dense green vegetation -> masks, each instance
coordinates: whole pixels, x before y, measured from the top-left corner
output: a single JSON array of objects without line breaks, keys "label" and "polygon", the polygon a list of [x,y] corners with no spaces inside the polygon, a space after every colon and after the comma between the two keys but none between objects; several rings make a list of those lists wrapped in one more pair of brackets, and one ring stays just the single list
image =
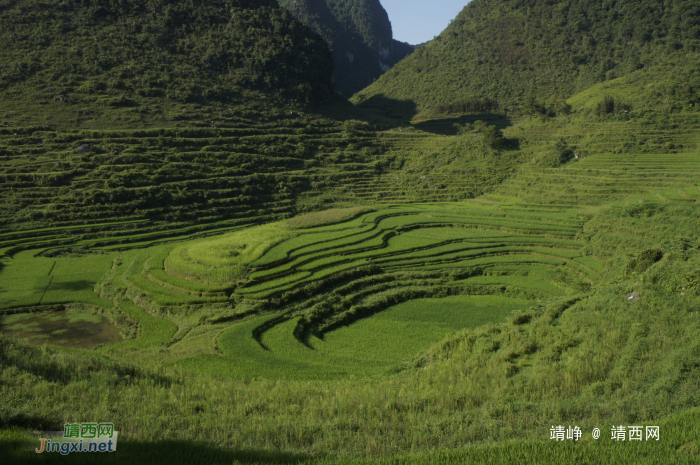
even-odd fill
[{"label": "dense green vegetation", "polygon": [[[94,378],[57,378],[18,362],[16,357],[37,358],[33,349],[15,342],[3,352],[4,367],[28,367],[3,370],[3,395],[13,399],[2,413],[3,424],[38,429],[63,420],[63,412],[72,412],[71,420],[97,416],[107,401],[110,419],[123,425],[125,449],[141,455],[140,441],[175,440],[189,452],[199,444],[215,458],[220,450],[249,450],[219,460],[298,461],[321,453],[329,458],[388,457],[436,448],[460,449],[465,444],[496,443],[447,453],[433,460],[460,461],[537,451],[547,457],[606,457],[622,463],[620,445],[592,442],[575,452],[545,444],[551,425],[576,421],[585,431],[611,424],[656,424],[697,404],[694,350],[697,330],[698,204],[697,120],[682,111],[647,122],[635,114],[628,120],[596,113],[598,100],[630,94],[633,82],[575,95],[568,117],[476,121],[475,117],[413,123],[414,127],[389,129],[373,136],[382,150],[375,159],[386,167],[334,190],[316,184],[317,193],[340,205],[369,204],[275,222],[204,238],[171,237],[176,243],[150,245],[136,223],[128,223],[116,250],[98,237],[85,235],[80,245],[58,252],[53,241],[83,225],[4,234],[4,240],[28,241],[27,247],[9,245],[0,272],[0,301],[14,313],[54,311],[47,302],[82,306],[118,327],[124,340],[94,349],[94,362],[82,352],[45,350],[39,360],[66,357],[74,363],[116,363],[139,376],[108,378],[114,369],[96,365]],[[693,460],[698,436],[676,435],[666,461]],[[70,395],[88,379],[93,399],[76,406]],[[563,136],[567,149],[582,157],[557,166]],[[53,283],[66,283],[53,300],[43,301]],[[32,404],[39,392],[51,392],[52,404]],[[440,203],[451,199],[476,197],[459,203]],[[445,126],[454,136],[434,134]]]},{"label": "dense green vegetation", "polygon": [[[154,431],[169,431],[169,439],[194,440],[240,449],[281,449],[313,454],[334,451],[349,455],[387,456],[409,450],[512,439],[543,440],[551,424],[575,418],[585,430],[606,423],[647,424],[696,404],[694,360],[698,257],[696,204],[690,201],[633,197],[603,209],[492,202],[482,203],[382,207],[371,213],[328,214],[326,225],[301,220],[299,229],[285,222],[265,227],[287,231],[289,237],[251,232],[249,240],[237,233],[200,241],[212,243],[209,256],[195,255],[205,267],[225,259],[263,268],[250,276],[269,270],[273,292],[262,301],[236,298],[209,305],[219,291],[214,284],[168,274],[167,262],[174,245],[120,253],[96,290],[132,317],[124,328],[140,323],[140,337],[98,349],[102,356],[127,363],[144,374],[90,384],[96,393],[108,390],[111,415],[138,440],[155,440]],[[27,421],[8,411],[3,418],[10,424],[36,427],[67,407],[79,417],[94,414],[100,403],[83,402],[79,408],[70,407],[71,380],[61,381],[53,392],[54,403],[32,411],[32,390],[12,403],[15,412],[33,412]],[[276,268],[308,255],[331,274],[315,273],[312,281],[275,294]],[[421,226],[374,245],[372,231],[392,227]],[[49,265],[30,267],[7,261],[2,273],[42,275]],[[2,353],[10,366],[16,357],[35,357],[29,347],[12,343]],[[672,450],[678,461],[694,453],[697,438],[690,436]],[[56,352],[57,363],[82,364],[86,355]],[[380,258],[357,269],[337,267],[336,256],[356,267],[359,256]],[[231,256],[227,251],[240,242],[251,243],[251,252]],[[245,294],[261,280],[230,282]],[[22,378],[6,373],[4,389],[14,390]],[[187,418],[197,410],[204,428],[192,430]],[[155,430],[148,413],[168,410]],[[454,452],[454,460],[467,460],[480,449]],[[487,452],[498,456],[511,449],[504,443]],[[153,385],[138,379],[155,375],[165,377]],[[272,245],[262,254],[252,238]],[[149,405],[133,401],[132,395],[148,396]],[[88,258],[65,258],[81,268]],[[496,254],[479,255],[479,247],[491,247]],[[623,453],[612,444],[602,455]],[[460,327],[464,330],[425,349]],[[532,443],[549,455],[558,450]],[[525,388],[529,400],[514,401]],[[331,247],[341,248],[357,255],[341,255]],[[627,301],[630,291],[640,294],[639,300]],[[186,242],[183,250],[195,250],[197,243]],[[308,259],[300,267],[318,268]],[[226,407],[232,391],[237,402]],[[166,271],[153,280],[155,269]]]},{"label": "dense green vegetation", "polygon": [[414,50],[413,46],[393,39],[391,24],[386,12],[378,0],[280,0],[280,5],[288,10],[300,21],[322,36],[329,44],[333,53],[335,65],[334,80],[335,88],[338,92],[347,97],[364,88]]},{"label": "dense green vegetation", "polygon": [[332,96],[332,58],[326,44],[273,2],[209,2],[204,9],[185,2],[174,2],[165,8],[157,2],[85,4],[78,3],[7,2],[0,7],[2,65],[0,69],[0,135],[2,252],[37,246],[72,245],[75,251],[86,246],[85,239],[101,238],[103,247],[187,238],[287,216],[297,210],[291,198],[328,176],[318,173],[352,147],[351,164],[338,171],[373,170],[372,158],[379,150],[361,127],[349,133],[349,126],[313,115],[305,116],[306,108]]},{"label": "dense green vegetation", "polygon": [[[681,414],[672,416],[660,424],[660,428],[672,438],[663,442],[650,442],[624,446],[604,436],[598,441],[584,441],[576,444],[548,441],[513,441],[500,444],[475,446],[453,450],[443,450],[399,456],[386,459],[361,459],[317,458],[302,454],[289,454],[281,452],[265,452],[250,450],[232,450],[213,447],[205,443],[181,441],[161,441],[155,442],[119,441],[119,454],[106,454],[100,458],[100,463],[121,463],[125,460],[144,461],[156,464],[302,464],[383,465],[406,464],[423,464],[448,465],[458,463],[520,463],[525,464],[558,463],[571,460],[583,464],[614,463],[627,463],[654,464],[659,463],[690,464],[697,463],[698,444],[694,440],[697,436],[698,415],[697,408]],[[26,446],[33,438],[18,429],[0,432],[0,440],[7,444],[9,460],[20,460],[24,463],[49,463],[58,462],[59,458],[27,452]],[[79,464],[95,462],[86,454],[73,455],[68,460]]]},{"label": "dense green vegetation", "polygon": [[273,1],[224,0],[200,5],[188,0],[169,2],[152,1],[132,2],[84,1],[78,0],[59,3],[27,0],[4,2],[0,8],[0,21],[4,25],[0,34],[2,68],[0,76],[0,88],[9,96],[26,98],[39,91],[43,100],[68,104],[75,98],[74,93],[87,94],[104,106],[134,106],[133,96],[165,98],[176,102],[238,100],[243,89],[256,89],[303,103],[329,99],[333,94],[331,75],[333,67],[328,49],[318,37],[296,22]]},{"label": "dense green vegetation", "polygon": [[[304,72],[329,74],[327,45],[271,2],[190,4],[41,3],[0,1],[1,35],[21,45],[2,49],[0,126],[0,447],[8,463],[54,463],[62,459],[32,452],[38,431],[62,430],[64,422],[111,421],[120,432],[118,452],[99,459],[106,462],[229,463],[696,463],[700,452],[698,368],[700,364],[700,123],[697,117],[697,59],[694,2],[472,2],[442,35],[350,103],[337,99],[318,106],[328,83]],[[364,41],[383,40],[362,15],[377,3],[319,2]],[[660,441],[612,441],[611,425],[660,426]],[[286,75],[269,44],[281,44],[317,64]],[[455,57],[462,57],[476,87],[492,72],[498,88],[459,87]],[[205,50],[236,52],[220,74],[202,69]],[[552,425],[579,426],[583,434],[579,443],[548,441]],[[141,82],[146,58],[171,66],[161,81]],[[93,39],[113,47],[103,51],[111,64],[103,69],[88,49]],[[191,84],[232,93],[177,95]],[[132,66],[136,74],[123,76],[126,88],[112,87],[110,80]],[[254,80],[238,66],[267,63]],[[421,68],[426,80],[410,73],[430,55],[434,68]],[[70,90],[48,95],[48,78]],[[66,460],[95,463],[84,454]],[[398,79],[405,75],[417,87],[408,88]],[[481,53],[478,66],[469,53]]]},{"label": "dense green vegetation", "polygon": [[700,45],[700,17],[696,1],[630,0],[611,2],[584,0],[558,2],[535,0],[475,0],[470,2],[440,35],[355,96],[355,101],[371,105],[375,99],[409,100],[415,102],[420,110],[449,105],[473,106],[487,98],[497,104],[488,113],[517,112],[537,113],[546,111],[547,105],[556,112],[558,102],[599,82],[607,81],[658,66],[668,60],[682,71],[656,78],[653,86],[664,89],[655,97],[691,106],[698,104],[699,83],[697,73],[698,53]]},{"label": "dense green vegetation", "polygon": [[[128,252],[115,262],[101,289],[132,315],[134,301],[160,319],[177,322],[177,333],[161,348],[145,341],[159,334],[143,319],[138,354],[126,344],[103,346],[92,359],[83,354],[46,349],[38,359],[38,350],[3,338],[3,363],[25,371],[3,371],[3,389],[17,393],[2,417],[11,424],[41,428],[66,409],[77,418],[94,415],[107,404],[113,421],[122,423],[132,439],[158,440],[157,431],[168,431],[170,440],[199,441],[246,450],[268,449],[327,454],[330,449],[348,455],[386,456],[409,450],[515,439],[544,440],[552,423],[575,421],[585,430],[610,424],[661,424],[672,445],[669,461],[690,460],[697,446],[697,435],[676,434],[662,417],[697,404],[695,356],[697,325],[698,216],[695,204],[666,201],[649,210],[634,209],[638,202],[605,209],[592,216],[585,208],[578,216],[583,223],[573,229],[590,264],[601,260],[594,285],[570,288],[573,276],[589,283],[585,267],[568,274],[563,266],[531,259],[525,263],[504,263],[493,256],[482,274],[433,272],[387,271],[363,276],[346,275],[322,283],[316,309],[327,302],[385,301],[390,305],[398,300],[385,298],[411,286],[417,298],[420,290],[439,289],[434,298],[456,293],[426,305],[417,299],[328,333],[322,340],[312,335],[305,340],[313,350],[294,337],[298,317],[280,319],[269,301],[256,311],[249,301],[237,301],[235,307],[158,306],[156,291],[140,289],[137,268],[158,250]],[[511,221],[523,226],[522,215],[549,219],[558,226],[551,232],[566,237],[570,228],[566,212],[533,205],[520,205]],[[477,448],[453,452],[453,460],[467,460],[474,454],[506,454],[529,450],[526,442],[513,446],[500,442],[486,451]],[[340,367],[358,374],[373,366],[372,357],[400,363],[389,373],[371,378],[347,378],[337,371]],[[634,453],[610,441],[604,450],[589,438],[586,445],[618,462]],[[468,328],[421,353],[421,345],[443,337],[435,324]],[[520,311],[506,317],[508,295],[539,297],[539,304],[519,303]],[[291,310],[315,296],[302,288],[280,308]],[[464,317],[481,306],[469,299],[496,306],[502,314],[487,310],[486,319]],[[545,237],[541,239],[559,245],[550,253],[562,255],[578,241]],[[93,379],[86,397],[77,405],[70,398],[76,388],[85,396],[85,379]],[[561,450],[537,441],[530,446],[548,456]],[[53,403],[32,404],[33,397],[51,391]],[[644,251],[658,246],[664,256],[649,261]],[[380,210],[346,222],[351,224],[384,215]],[[100,369],[106,358],[123,359],[113,368]],[[130,376],[101,377],[108,372],[129,370]],[[626,300],[632,290],[642,296],[636,301]],[[196,429],[188,420],[192,414],[200,418]],[[394,338],[382,340],[389,324]],[[244,320],[248,311],[266,313]],[[485,213],[499,211],[483,206],[474,208]],[[111,287],[123,286],[124,292],[109,293]],[[335,372],[319,364],[333,361]],[[502,204],[503,216],[508,217],[509,204]],[[424,205],[419,208],[428,214],[434,207]],[[150,399],[148,403],[134,401],[136,396]],[[92,366],[88,378],[81,366]],[[548,286],[533,285],[544,277]],[[10,262],[2,273],[14,270]]]},{"label": "dense green vegetation", "polygon": [[244,225],[283,217],[306,207],[297,207],[295,197],[304,192],[310,192],[309,204],[326,203],[325,199],[313,199],[325,186],[382,172],[377,158],[383,150],[377,138],[362,126],[350,135],[340,123],[297,118],[278,123],[249,125],[244,128],[213,129],[93,130],[73,130],[58,132],[36,127],[0,130],[3,202],[0,206],[0,222],[6,231],[0,238],[0,249],[56,245],[103,246],[181,239],[199,234],[238,228]]}]

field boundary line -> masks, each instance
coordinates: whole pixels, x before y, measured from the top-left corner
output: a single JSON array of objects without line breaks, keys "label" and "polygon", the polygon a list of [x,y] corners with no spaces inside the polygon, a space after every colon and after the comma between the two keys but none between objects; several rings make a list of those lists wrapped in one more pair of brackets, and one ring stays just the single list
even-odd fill
[{"label": "field boundary line", "polygon": [[43,292],[41,297],[39,301],[39,304],[40,306],[46,293],[52,282],[54,276],[52,275],[50,280]]},{"label": "field boundary line", "polygon": [[227,292],[220,292],[212,293],[203,291],[199,292],[192,290],[188,290],[183,288],[179,288],[172,284],[162,281],[155,277],[151,274],[150,270],[146,270],[145,275],[146,278],[153,283],[171,291],[179,293],[187,294],[194,297],[231,297]]}]

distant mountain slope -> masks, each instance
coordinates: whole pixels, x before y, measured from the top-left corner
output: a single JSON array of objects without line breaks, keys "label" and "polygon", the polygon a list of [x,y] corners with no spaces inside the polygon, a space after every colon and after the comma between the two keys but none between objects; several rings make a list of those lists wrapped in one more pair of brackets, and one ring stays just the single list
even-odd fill
[{"label": "distant mountain slope", "polygon": [[563,2],[535,0],[473,0],[438,37],[414,53],[356,96],[359,102],[380,95],[393,99],[414,101],[421,108],[434,105],[488,99],[496,100],[500,107],[518,107],[533,98],[541,102],[569,96],[594,84],[626,75],[640,68],[652,66],[670,55],[677,56],[700,51],[700,1],[640,0],[599,1],[591,0],[571,0]]},{"label": "distant mountain slope", "polygon": [[335,73],[335,89],[344,95],[349,96],[365,87],[413,51],[413,46],[393,39],[391,24],[386,12],[378,0],[280,0],[280,5],[287,9],[300,21],[310,27],[326,39],[332,49],[336,68]]},{"label": "distant mountain slope", "polygon": [[37,0],[10,0],[0,2],[0,90],[14,96],[47,86],[55,90],[56,98],[63,99],[62,89],[83,93],[110,92],[114,95],[110,105],[127,105],[131,96],[163,97],[180,102],[204,100],[230,101],[243,91],[254,90],[301,103],[324,101],[333,95],[332,60],[328,47],[319,36],[297,22],[273,0],[177,0],[171,1],[147,0],[136,2],[121,0],[68,0],[60,2],[45,2]]}]

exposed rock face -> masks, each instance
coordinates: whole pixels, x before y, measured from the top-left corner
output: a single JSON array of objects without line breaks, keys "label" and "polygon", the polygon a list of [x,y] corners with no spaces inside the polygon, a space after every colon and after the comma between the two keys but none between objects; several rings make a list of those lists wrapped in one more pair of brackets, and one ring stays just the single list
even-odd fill
[{"label": "exposed rock face", "polygon": [[386,12],[378,0],[279,0],[280,5],[290,11],[295,18],[321,35],[329,44],[333,52],[335,63],[335,89],[346,97],[364,88],[414,50],[413,46],[394,40],[390,21]]}]

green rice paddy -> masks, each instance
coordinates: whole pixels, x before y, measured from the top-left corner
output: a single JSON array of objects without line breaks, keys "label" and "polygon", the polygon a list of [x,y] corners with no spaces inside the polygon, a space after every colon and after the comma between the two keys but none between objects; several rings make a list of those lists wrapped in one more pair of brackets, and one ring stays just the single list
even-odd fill
[{"label": "green rice paddy", "polygon": [[[131,327],[130,338],[109,348],[111,353],[127,350],[186,346],[203,325],[214,323],[216,328],[204,353],[187,357],[167,356],[167,363],[184,369],[236,378],[266,378],[321,379],[382,374],[398,368],[437,342],[463,329],[504,321],[514,310],[524,311],[541,299],[573,293],[600,280],[601,265],[583,254],[582,223],[576,208],[563,207],[537,211],[507,203],[490,206],[470,202],[457,204],[382,205],[370,210],[342,209],[296,221],[282,221],[206,238],[121,252],[97,252],[76,257],[45,257],[27,250],[5,261],[1,272],[4,308],[87,303],[119,315]],[[555,268],[569,280],[552,280]]]},{"label": "green rice paddy", "polygon": [[[522,311],[548,299],[577,294],[598,284],[605,274],[607,258],[590,255],[585,225],[589,214],[585,207],[531,204],[509,197],[492,195],[486,202],[382,204],[369,208],[334,209],[325,214],[313,214],[209,237],[118,252],[106,252],[100,242],[93,243],[95,252],[75,257],[43,257],[40,250],[14,253],[3,261],[0,305],[6,309],[63,304],[89,304],[121,315],[121,319],[132,327],[128,340],[109,349],[185,347],[204,325],[214,324],[206,333],[209,347],[193,356],[166,356],[167,363],[181,368],[235,378],[275,378],[312,379],[379,374],[395,370],[449,335],[465,329],[505,321],[515,310]],[[667,202],[684,203],[695,194],[693,188],[684,187],[662,197]],[[585,171],[599,158],[591,157],[574,166],[577,171]],[[608,163],[621,163],[616,159],[598,157]]]}]

